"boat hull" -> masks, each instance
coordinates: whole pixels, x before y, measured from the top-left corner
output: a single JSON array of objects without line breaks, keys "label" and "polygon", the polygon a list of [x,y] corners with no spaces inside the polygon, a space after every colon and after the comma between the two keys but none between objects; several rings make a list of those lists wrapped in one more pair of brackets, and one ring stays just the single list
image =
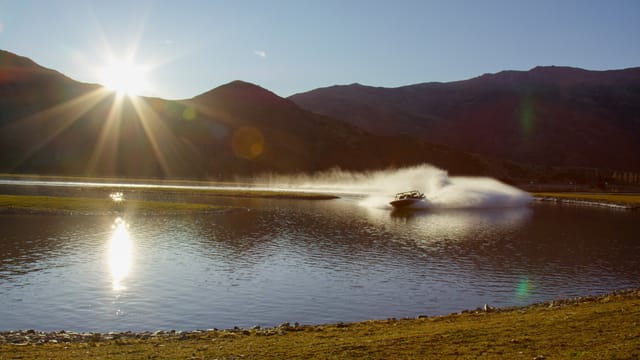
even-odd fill
[{"label": "boat hull", "polygon": [[411,207],[417,204],[425,202],[421,199],[401,199],[399,200],[395,200],[390,202],[390,205],[397,209],[402,208],[406,208]]}]

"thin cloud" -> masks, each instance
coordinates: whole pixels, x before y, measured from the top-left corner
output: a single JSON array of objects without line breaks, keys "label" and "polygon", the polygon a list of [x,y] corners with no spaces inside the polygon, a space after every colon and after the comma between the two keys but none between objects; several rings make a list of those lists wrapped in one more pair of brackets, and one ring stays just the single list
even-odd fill
[{"label": "thin cloud", "polygon": [[4,25],[0,20],[0,33],[2,33],[4,29]]},{"label": "thin cloud", "polygon": [[264,51],[259,50],[255,50],[254,53],[257,56],[261,58],[265,58],[267,57],[267,53]]}]

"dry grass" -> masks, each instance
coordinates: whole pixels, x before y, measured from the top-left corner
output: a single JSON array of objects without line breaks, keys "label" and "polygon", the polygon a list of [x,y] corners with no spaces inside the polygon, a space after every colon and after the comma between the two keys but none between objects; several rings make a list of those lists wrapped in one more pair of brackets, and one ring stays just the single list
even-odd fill
[{"label": "dry grass", "polygon": [[385,359],[497,358],[514,359],[627,359],[640,357],[640,291],[551,305],[547,304],[496,312],[474,312],[424,319],[377,321],[317,326],[283,327],[265,330],[214,331],[147,339],[115,340],[67,344],[19,345],[0,345],[0,359],[80,359],[89,358],[112,359],[294,359],[340,359],[344,358]]}]

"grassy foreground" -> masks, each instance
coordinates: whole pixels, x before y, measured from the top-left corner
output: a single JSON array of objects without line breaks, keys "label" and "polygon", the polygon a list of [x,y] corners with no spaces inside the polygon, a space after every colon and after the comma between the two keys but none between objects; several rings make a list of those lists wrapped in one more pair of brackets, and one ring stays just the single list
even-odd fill
[{"label": "grassy foreground", "polygon": [[119,202],[113,201],[112,199],[44,196],[18,195],[0,195],[0,212],[17,213],[41,213],[64,214],[100,214],[116,212],[161,213],[172,213],[213,211],[227,209],[226,207],[204,204],[152,201],[130,200]]},{"label": "grassy foreground", "polygon": [[315,358],[319,359],[342,358],[406,359],[427,358],[480,358],[539,359],[571,358],[582,359],[627,359],[640,357],[640,289],[596,297],[591,297],[539,304],[517,309],[464,312],[441,317],[363,322],[359,323],[312,326],[296,326],[282,325],[273,329],[231,330],[181,333],[169,333],[165,335],[142,338],[121,337],[116,339],[88,341],[76,343],[47,343],[40,345],[24,345],[6,344],[0,345],[0,359],[75,359],[90,358],[113,359],[256,359]]}]

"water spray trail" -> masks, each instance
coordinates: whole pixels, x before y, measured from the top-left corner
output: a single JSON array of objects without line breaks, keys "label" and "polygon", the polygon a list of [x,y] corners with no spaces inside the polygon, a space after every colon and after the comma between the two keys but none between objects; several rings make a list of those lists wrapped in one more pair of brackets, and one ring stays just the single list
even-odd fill
[{"label": "water spray trail", "polygon": [[262,178],[257,181],[265,182],[274,187],[324,191],[340,194],[354,194],[366,196],[361,204],[368,207],[387,208],[395,193],[412,190],[419,190],[426,195],[426,207],[433,208],[475,208],[523,206],[531,201],[531,195],[518,189],[488,177],[450,177],[446,171],[427,164],[404,168],[364,172],[353,172],[337,170],[333,170],[312,175],[280,176],[274,176]]}]

